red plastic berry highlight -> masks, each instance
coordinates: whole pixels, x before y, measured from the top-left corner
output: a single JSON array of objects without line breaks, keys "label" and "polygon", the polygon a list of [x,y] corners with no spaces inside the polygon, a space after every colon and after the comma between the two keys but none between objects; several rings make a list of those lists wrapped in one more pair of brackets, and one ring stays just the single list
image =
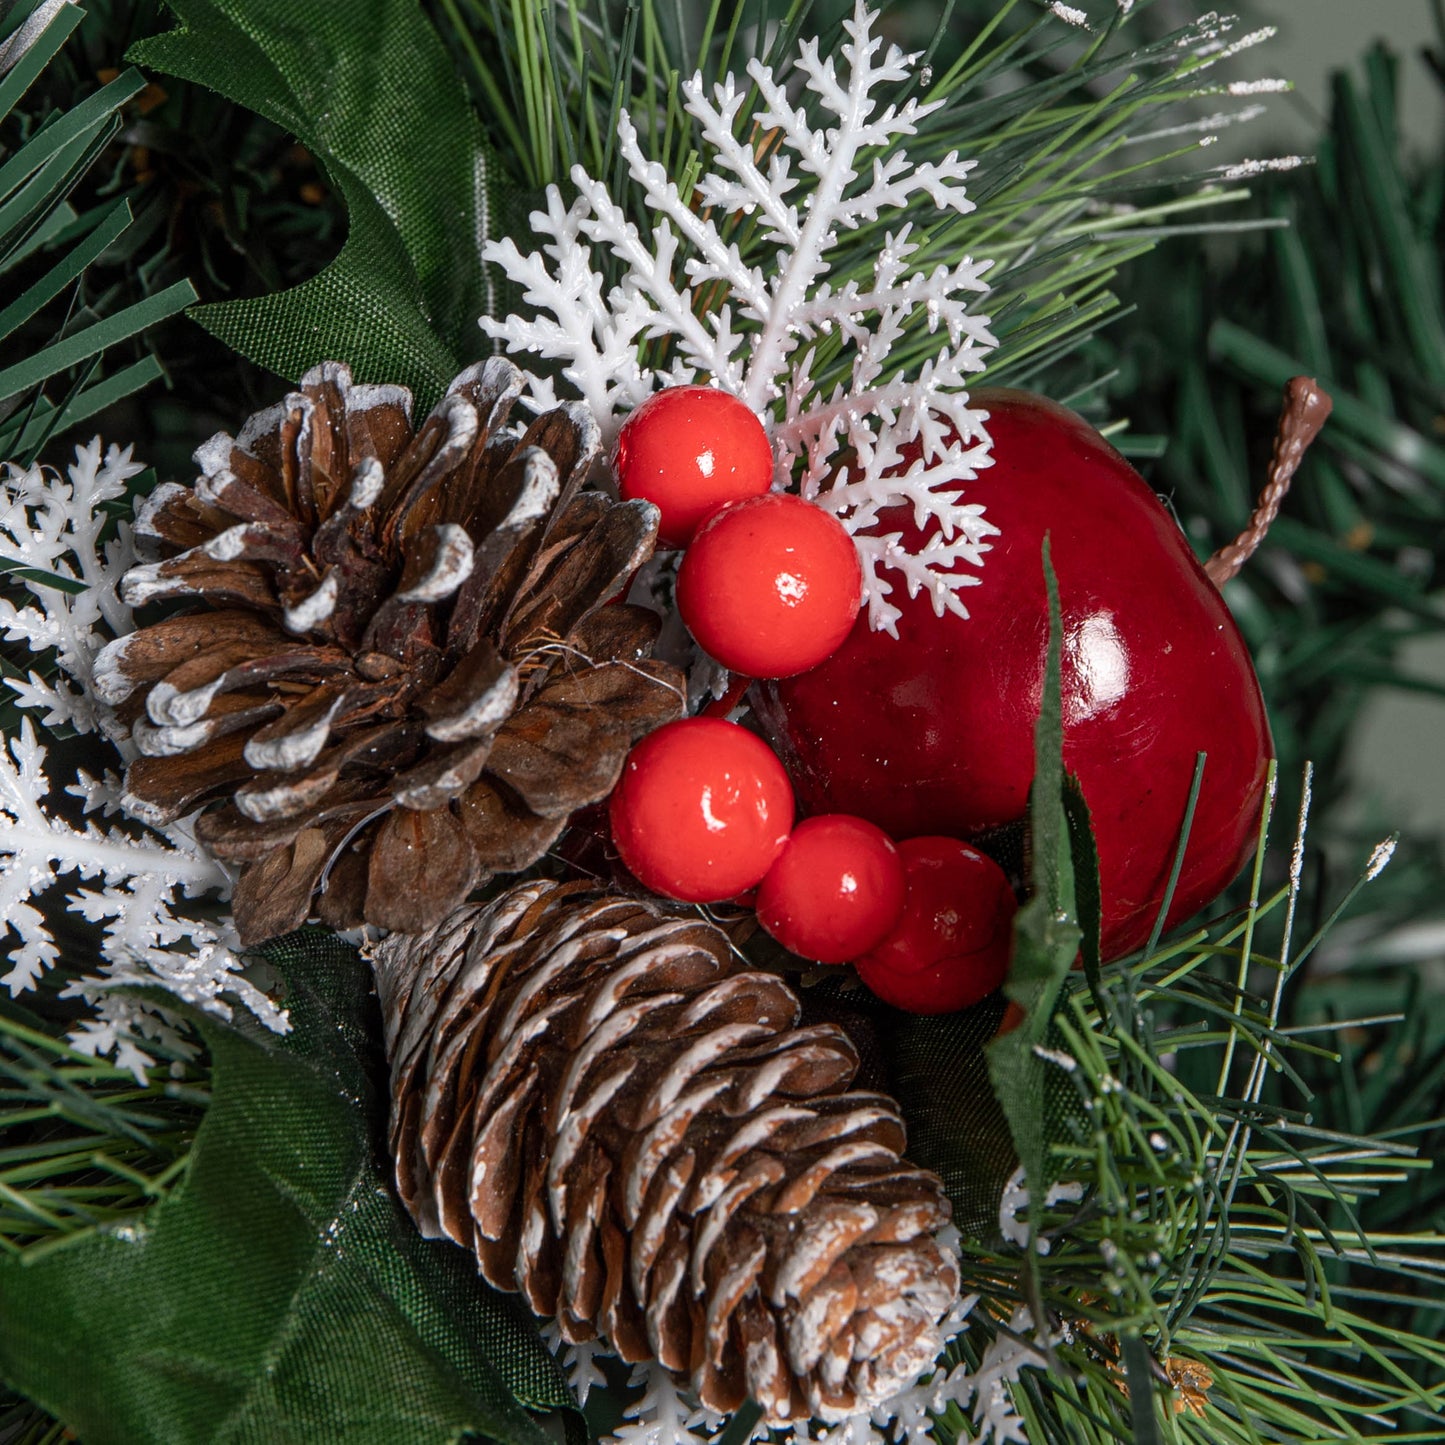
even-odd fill
[{"label": "red plastic berry highlight", "polygon": [[794,495],[772,493],[722,508],[700,527],[682,562],[677,579],[677,602],[682,618],[700,645],[726,668],[755,677],[783,678],[807,671],[828,658],[848,636],[861,605],[862,575],[856,545],[835,516]]},{"label": "red plastic berry highlight", "polygon": [[794,816],[793,788],[779,759],[755,734],[722,719],[690,718],[670,723],[648,735],[631,750],[609,806],[613,839],[626,867],[647,887],[664,896],[690,902],[717,902],[733,897],[760,882],[787,841]]},{"label": "red plastic berry highlight", "polygon": [[891,934],[867,955],[855,961],[860,978],[873,993],[886,1002],[917,1015],[952,1012],[978,1002],[999,987],[1005,978],[1010,953],[1011,924],[1018,905],[1004,873],[992,859],[956,839],[924,836],[898,844],[907,879],[907,895],[901,920]]},{"label": "red plastic berry highlight", "polygon": [[612,459],[622,498],[651,500],[660,509],[659,543],[665,547],[686,547],[703,521],[723,504],[766,494],[774,473],[771,447],[759,417],[735,396],[710,386],[676,386],[654,393],[631,413],[620,429]]},{"label": "red plastic berry highlight", "polygon": [[813,817],[799,823],[759,888],[756,905],[759,922],[783,946],[803,958],[829,964],[849,961],[877,946],[898,923],[904,907],[906,884],[903,860],[888,834],[869,822],[846,814]]}]

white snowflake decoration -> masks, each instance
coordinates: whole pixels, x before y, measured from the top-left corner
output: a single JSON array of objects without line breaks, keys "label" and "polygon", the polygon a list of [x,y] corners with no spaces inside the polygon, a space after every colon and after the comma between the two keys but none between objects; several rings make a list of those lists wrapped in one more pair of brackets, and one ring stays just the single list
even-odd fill
[{"label": "white snowflake decoration", "polygon": [[[1028,1248],[1030,1231],[1027,1215],[1030,1204],[1030,1192],[1026,1186],[1023,1166],[1018,1166],[1006,1183],[999,1202],[998,1226],[1001,1237],[1021,1250]],[[1056,1182],[1049,1185],[1044,1200],[1045,1209],[1052,1209],[1061,1203],[1079,1203],[1083,1197],[1083,1187],[1076,1182]],[[1036,1253],[1047,1256],[1052,1245],[1047,1238],[1040,1236],[1033,1241]]]},{"label": "white snowflake decoration", "polygon": [[[634,1366],[630,1384],[644,1391],[624,1412],[624,1423],[618,1427],[611,1438],[619,1445],[708,1445],[726,1424],[724,1418],[704,1408],[682,1391],[669,1373],[655,1362]],[[760,1425],[751,1438],[766,1436],[769,1432]]]},{"label": "white snowflake decoration", "polygon": [[[125,985],[160,985],[193,1004],[228,1014],[223,995],[238,998],[270,1028],[285,1030],[285,1015],[242,975],[229,922],[210,919],[230,882],[181,823],[157,830],[119,821],[120,779],[110,772],[96,778],[82,770],[63,788],[46,770],[48,752],[29,717],[0,750],[0,932],[9,966],[0,981],[13,995],[31,988],[58,957],[59,949],[36,899],[65,879],[78,883],[66,905],[100,929],[100,970],[66,989],[93,1001],[98,1011],[72,1034],[72,1042],[89,1053],[107,1052],[139,1073],[151,1062],[141,1041],[173,1036],[166,1013],[114,991]],[[118,596],[118,582],[133,558],[129,528],[122,525],[115,540],[102,544],[108,503],[124,497],[128,480],[143,469],[115,446],[103,454],[98,439],[78,450],[66,475],[40,467],[0,469],[0,567],[21,577],[28,595],[20,604],[0,597],[0,629],[37,657],[53,657],[61,675],[6,679],[22,708],[37,711],[44,726],[86,734],[107,730],[107,718],[90,691],[95,657],[106,642],[131,630],[130,611]],[[78,806],[57,807],[57,793],[78,799]],[[127,747],[113,738],[114,747],[123,758]]]},{"label": "white snowflake decoration", "polygon": [[977,1369],[970,1372],[957,1365],[938,1386],[938,1402],[953,1401],[963,1408],[971,1406],[976,1441],[1004,1445],[1029,1445],[1024,1422],[1015,1409],[1010,1386],[1017,1383],[1023,1368],[1044,1368],[1048,1358],[1041,1347],[1026,1342],[1034,1327],[1028,1307],[1020,1306],[1014,1310],[1007,1332],[1000,1332],[985,1351]]},{"label": "white snowflake decoration", "polygon": [[574,1343],[563,1341],[557,1322],[549,1319],[540,1324],[539,1329],[542,1338],[554,1355],[561,1353],[568,1385],[579,1407],[585,1406],[593,1388],[606,1389],[606,1378],[598,1362],[611,1356],[602,1341],[596,1339]]},{"label": "white snowflake decoration", "polygon": [[[935,1422],[951,1403],[972,1411],[977,1445],[1026,1443],[1023,1422],[1013,1407],[1010,1389],[1024,1367],[1041,1367],[1047,1359],[1043,1347],[1027,1343],[1033,1327],[1027,1307],[1016,1308],[1007,1328],[988,1345],[976,1371],[961,1363],[948,1367],[945,1357],[917,1381],[871,1410],[828,1425],[803,1420],[772,1428],[759,1419],[748,1438],[753,1441],[771,1440],[774,1445],[936,1445]],[[630,1384],[642,1394],[624,1411],[624,1421],[608,1439],[616,1445],[714,1445],[730,1423],[727,1418],[705,1408],[660,1365],[648,1363],[633,1366]],[[590,1389],[605,1382],[597,1362],[609,1353],[598,1340],[575,1346],[564,1342],[551,1322],[541,1331],[550,1348],[560,1355],[580,1405],[585,1402]],[[946,1343],[965,1330],[979,1297],[973,1294],[960,1300],[941,1325],[941,1337]],[[940,1245],[957,1250],[958,1232],[951,1227],[939,1234]]]},{"label": "white snowflake decoration", "polygon": [[[901,145],[937,103],[884,104],[879,92],[908,79],[913,60],[872,33],[876,16],[859,0],[840,49],[846,79],[813,40],[801,44],[795,66],[826,123],[819,129],[768,68],[754,60],[746,73],[762,99],[756,112],[743,116],[748,87],[730,76],[707,92],[700,73],[682,86],[684,108],[699,121],[717,167],[698,181],[696,211],[659,162],[647,160],[627,113],[619,117],[619,151],[658,222],[644,238],[602,184],[579,166],[571,173],[579,198],[568,208],[554,186],[530,222],[550,242],[526,257],[511,240],[487,243],[483,253],[520,286],[536,317],[482,318],[487,333],[513,347],[563,362],[562,374],[587,400],[610,440],[622,416],[662,385],[709,381],[737,395],[763,417],[774,445],[776,487],[792,486],[840,517],[858,542],[871,624],[894,633],[899,614],[885,572],[900,574],[910,597],[925,591],[937,612],[968,616],[962,597],[997,530],[960,489],[991,461],[983,414],[970,407],[965,384],[997,342],[968,303],[989,290],[982,278],[991,263],[970,258],[924,270],[913,261],[920,248],[907,212],[924,196],[940,213],[972,211],[963,183],[974,164],[951,153],[939,163],[911,163]],[[871,285],[834,286],[827,280],[837,253],[858,226],[897,217],[874,263]],[[818,344],[835,335],[852,351],[851,383],[823,396],[812,381]],[[718,224],[737,214],[757,215],[762,239],[776,251],[774,266],[748,266]],[[920,324],[945,334],[936,353],[912,375],[887,367],[892,346]],[[885,508],[907,504],[928,539],[916,554],[904,549],[901,531],[863,536]],[[626,268],[625,279],[605,294],[593,250],[610,251]],[[639,363],[639,346],[658,337],[672,338],[665,372]],[[805,171],[813,180],[801,202],[790,199]],[[537,387],[539,404],[550,404],[550,386]]]},{"label": "white snowflake decoration", "polygon": [[52,652],[64,676],[49,682],[32,670],[27,681],[7,679],[24,707],[44,710],[43,724],[50,728],[64,723],[81,733],[94,731],[101,723],[89,690],[92,657],[110,636],[130,630],[130,609],[118,599],[118,581],[133,557],[129,525],[122,525],[115,540],[102,545],[100,537],[109,519],[105,505],[125,496],[127,481],[144,469],[125,451],[111,447],[102,460],[99,439],[79,449],[66,477],[38,466],[25,471],[8,463],[0,474],[0,562],[7,571],[22,570],[31,600],[21,607],[0,596],[0,628],[8,640],[24,642],[31,654]]}]

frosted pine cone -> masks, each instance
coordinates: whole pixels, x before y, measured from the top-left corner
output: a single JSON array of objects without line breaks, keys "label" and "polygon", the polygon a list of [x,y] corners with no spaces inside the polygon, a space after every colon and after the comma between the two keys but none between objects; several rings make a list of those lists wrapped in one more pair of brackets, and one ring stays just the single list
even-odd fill
[{"label": "frosted pine cone", "polygon": [[696,918],[669,917],[650,904],[541,880],[515,885],[488,906],[467,906],[422,937],[386,939],[374,952],[392,1070],[392,1138],[399,1192],[422,1230],[472,1248],[489,1283],[520,1292],[572,1342],[603,1335],[624,1360],[657,1359],[716,1411],[733,1411],[750,1395],[773,1423],[812,1416],[833,1421],[886,1400],[933,1363],[942,1344],[940,1322],[957,1299],[958,1268],[932,1238],[951,1212],[939,1179],[900,1158],[905,1132],[895,1103],[882,1095],[847,1091],[859,1062],[851,1042],[833,1025],[798,1028],[799,1002],[778,976],[745,970],[720,930]]},{"label": "frosted pine cone", "polygon": [[632,741],[682,712],[682,676],[649,658],[659,621],[649,610],[608,605],[655,546],[656,509],[580,489],[600,442],[586,407],[568,404],[537,418],[520,436],[505,425],[524,378],[504,359],[465,370],[414,434],[404,388],[353,385],[346,366],[326,363],[306,375],[297,394],[199,449],[195,487],[162,486],[140,510],[135,531],[162,559],[128,572],[122,594],[132,606],[179,599],[187,608],[111,644],[96,665],[97,691],[127,721],[140,756],[127,771],[128,807],[155,824],[224,798],[198,821],[198,836],[219,858],[240,865],[232,906],[243,941],[254,942],[298,927],[313,911],[338,928],[366,922],[409,932],[433,925],[484,879],[531,865],[554,843],[574,809],[608,796]]}]

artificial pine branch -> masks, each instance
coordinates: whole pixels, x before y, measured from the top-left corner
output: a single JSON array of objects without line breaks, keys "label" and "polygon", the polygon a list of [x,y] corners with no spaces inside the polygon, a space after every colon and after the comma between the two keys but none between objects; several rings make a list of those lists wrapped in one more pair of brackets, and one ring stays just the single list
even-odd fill
[{"label": "artificial pine branch", "polygon": [[[1392,1245],[1407,1228],[1371,1228],[1362,1215],[1375,1188],[1416,1172],[1405,1150],[1361,1124],[1325,1140],[1312,1135],[1298,1100],[1252,1099],[1254,1061],[1266,1059],[1286,1077],[1340,1077],[1314,1035],[1284,1036],[1276,999],[1250,976],[1251,938],[1290,903],[1281,893],[1216,936],[1113,971],[1104,1015],[1080,991],[1070,997],[1060,1064],[1097,1126],[1066,1148],[1072,1172],[1090,1192],[1040,1205],[1035,1226],[1054,1246],[1041,1266],[1050,1308],[1048,1339],[1073,1373],[1057,1379],[1029,1366],[1039,1358],[1009,1282],[1019,1276],[1017,1213],[1000,1226],[1001,1242],[974,1249],[974,1268],[996,1302],[991,1324],[959,1346],[970,1369],[950,1375],[941,1428],[1002,1438],[1027,1423],[1032,1438],[1126,1439],[1139,1425],[1140,1344],[1153,1350],[1163,1405],[1157,1424],[1165,1439],[1247,1439],[1249,1418],[1266,1438],[1363,1439],[1372,1413],[1395,1413],[1407,1424],[1439,1404],[1440,1353],[1427,1326],[1396,1340],[1372,1315],[1382,1302],[1408,1309],[1411,1292],[1436,1281],[1433,1239]],[[1121,57],[1133,66],[1165,65],[1155,82],[1102,100],[1084,87],[1108,81],[1114,24],[1096,46],[1061,16],[1006,3],[997,14],[1038,15],[1037,23],[937,64],[958,97],[937,137],[940,148],[970,135],[995,188],[973,232],[939,230],[929,240],[939,257],[970,247],[1001,258],[1005,379],[1022,379],[1077,359],[1115,303],[1105,290],[1116,267],[1217,192],[1173,198],[1142,214],[1095,213],[1090,200],[1134,178],[1108,156],[1141,108],[1163,103],[1191,77],[1168,42]],[[696,178],[702,154],[671,95],[669,57],[679,53],[668,16],[644,3],[610,82],[586,77],[590,29],[535,30],[533,53],[546,59],[516,83],[529,135],[548,136],[552,157],[533,171],[538,180],[591,155],[601,176],[622,175],[612,112],[633,94],[627,65],[638,58],[647,134],[661,137],[670,175]],[[1298,1304],[1322,1280],[1335,1286],[1337,1336],[1367,1363],[1316,1362],[1318,1306]],[[1159,1229],[1201,1267],[1162,1289],[1165,1259],[1150,1263]],[[1025,55],[1033,77],[1023,96],[987,96],[988,83],[1012,75]],[[1197,1179],[1228,1184],[1237,1211],[1226,1239],[1217,1200]],[[1389,476],[1388,432],[1360,438],[1357,449]],[[1045,73],[1051,39],[1082,47],[1063,75]],[[774,44],[784,54],[806,10],[795,5]],[[1341,1396],[1340,1406],[1287,1401],[1322,1387]],[[1184,1064],[1178,1075],[1163,1063],[1156,1024]],[[744,256],[759,242],[757,227],[739,225],[735,238]],[[744,38],[735,32],[707,49],[711,65]],[[925,1395],[909,1403],[907,1421],[923,1430]],[[561,98],[580,90],[589,108],[576,116]],[[1241,1061],[1218,1084],[1221,1049]],[[1425,1382],[1413,1395],[1394,1365]],[[674,1413],[680,1431],[695,1426],[686,1409]],[[1346,1252],[1317,1268],[1337,1239]],[[1424,1108],[1393,1120],[1410,1129]],[[873,258],[860,243],[859,276]],[[841,348],[821,360],[841,368]],[[1232,536],[1242,512],[1220,526]],[[464,17],[470,0],[448,7]]]},{"label": "artificial pine branch", "polygon": [[115,354],[194,300],[197,292],[181,279],[128,306],[114,304],[89,277],[105,250],[136,240],[128,202],[86,197],[86,182],[120,128],[123,108],[141,91],[144,81],[134,70],[116,76],[94,94],[56,114],[26,96],[83,19],[84,12],[71,3],[52,2],[22,6],[0,21],[0,158],[4,161],[0,233],[0,336],[7,360],[0,367],[0,457],[34,460],[51,436],[92,416],[161,376],[161,367],[149,350],[130,365],[120,365]]},{"label": "artificial pine branch", "polygon": [[[1358,70],[1335,77],[1331,120],[1315,168],[1265,187],[1250,209],[1271,230],[1186,256],[1167,248],[1135,271],[1129,296],[1144,324],[1125,323],[1098,361],[1120,367],[1107,404],[1141,431],[1171,434],[1152,479],[1172,500],[1202,556],[1236,531],[1265,465],[1263,450],[1278,385],[1292,373],[1312,374],[1338,399],[1335,414],[1312,458],[1309,480],[1290,497],[1270,538],[1227,594],[1257,661],[1286,785],[1292,785],[1307,757],[1315,763],[1314,830],[1326,858],[1359,842],[1353,767],[1360,720],[1373,701],[1394,690],[1438,699],[1445,688],[1407,663],[1408,647],[1445,631],[1437,594],[1445,552],[1439,520],[1445,513],[1445,455],[1438,438],[1445,312],[1436,280],[1445,239],[1438,165],[1411,157],[1394,121],[1399,61],[1377,48]],[[1403,840],[1400,856],[1372,894],[1372,908],[1327,946],[1331,971],[1354,961],[1335,1002],[1345,1016],[1395,1010],[1423,949],[1437,957],[1444,858],[1438,844],[1419,836]],[[1349,1000],[1350,989],[1374,995],[1363,1007]],[[1107,403],[1091,397],[1096,416]]]},{"label": "artificial pine branch", "polygon": [[[936,107],[908,147],[916,162],[943,164],[952,152],[978,162],[968,184],[978,208],[961,215],[939,214],[920,236],[916,265],[951,264],[964,254],[992,258],[993,325],[1000,344],[985,374],[1000,383],[1020,384],[1080,351],[1119,308],[1110,287],[1117,272],[1165,237],[1207,230],[1213,210],[1246,197],[1229,168],[1194,164],[1214,131],[1166,125],[1191,101],[1206,100],[1222,125],[1258,107],[1232,102],[1212,67],[1261,38],[1214,14],[1163,35],[1139,34],[1129,7],[1115,6],[1096,34],[1069,22],[1061,5],[1042,10],[1004,0],[985,15],[955,15],[899,97]],[[616,117],[625,109],[642,135],[644,153],[661,160],[685,197],[701,173],[714,168],[720,138],[704,119],[678,104],[678,86],[696,71],[706,92],[729,71],[744,71],[748,35],[761,47],[750,59],[776,71],[802,34],[819,25],[820,52],[832,55],[846,36],[808,3],[793,3],[775,30],[723,30],[716,5],[695,30],[659,0],[643,0],[620,37],[609,29],[610,6],[587,0],[546,10],[514,5],[507,14],[478,0],[436,0],[437,23],[460,40],[464,73],[515,177],[529,187],[557,183],[569,202],[574,165],[606,185],[621,213],[647,231],[652,208],[638,176],[629,176],[617,138]],[[866,288],[891,222],[885,218],[859,226],[833,284]],[[769,241],[765,214],[735,214],[722,222],[722,236],[749,266]],[[849,350],[836,332],[819,340],[812,372],[821,390],[848,383]],[[931,339],[919,312],[894,356],[905,367],[923,361]],[[734,144],[772,147],[767,132],[733,132]],[[788,201],[802,202],[816,180],[804,171]]]},{"label": "artificial pine branch", "polygon": [[3,1002],[0,1006],[0,1067],[7,1084],[0,1106],[0,1254],[31,1253],[84,1231],[134,1218],[142,1209],[169,1195],[185,1177],[195,1132],[207,1104],[208,1066],[187,1041],[151,1043],[165,1067],[139,1083],[130,1067],[83,1054],[53,1036],[44,1017]]}]

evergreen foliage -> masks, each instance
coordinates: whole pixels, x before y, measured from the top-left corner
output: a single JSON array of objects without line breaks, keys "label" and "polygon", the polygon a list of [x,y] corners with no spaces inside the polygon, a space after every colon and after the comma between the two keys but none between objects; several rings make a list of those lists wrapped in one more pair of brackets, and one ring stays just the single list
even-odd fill
[{"label": "evergreen foliage", "polygon": [[[1360,901],[1328,892],[1369,853],[1341,811],[1350,783],[1345,749],[1363,705],[1383,687],[1445,692],[1399,662],[1404,643],[1445,630],[1437,591],[1445,511],[1445,321],[1439,285],[1445,194],[1440,168],[1405,159],[1394,119],[1397,67],[1383,51],[1339,81],[1317,167],[1258,185],[1256,200],[1201,160],[1198,131],[1165,136],[1167,109],[1192,99],[1218,106],[1202,22],[1186,36],[1153,24],[1149,2],[1101,6],[1089,33],[1030,0],[958,0],[928,39],[929,98],[947,100],[911,150],[916,160],[976,155],[975,212],[935,224],[921,259],[991,255],[996,352],[987,379],[1035,387],[1131,430],[1118,439],[1171,494],[1202,556],[1240,528],[1287,374],[1314,373],[1336,397],[1335,419],[1265,550],[1229,591],[1271,702],[1286,794],[1314,758],[1314,847],[1282,863],[1263,853],[1232,914],[1098,975],[1070,974],[1039,1067],[1056,1089],[1048,1169],[1084,1187],[1022,1216],[1027,1228],[965,1245],[966,1273],[988,1299],[953,1355],[975,1369],[1046,1313],[1052,1344],[1002,1388],[1034,1441],[1436,1441],[1445,1404],[1445,1181],[1427,1167],[1445,1139],[1445,1045],[1434,1004],[1411,968],[1378,970],[1393,929],[1438,915],[1445,867],[1435,850],[1407,844]],[[310,156],[280,128],[197,83],[118,73],[125,47],[170,25],[156,0],[85,0],[88,13],[21,0],[0,15],[0,41],[43,9],[56,10],[24,65],[0,65],[0,456],[54,456],[63,432],[103,423],[170,472],[205,435],[256,408],[271,379],[176,313],[192,298],[274,297],[317,271],[340,247],[345,214]],[[623,105],[685,194],[705,148],[677,99],[678,78],[786,56],[802,34],[834,43],[841,8],[805,0],[698,11],[650,0],[544,5],[531,0],[426,0],[501,165],[532,203],[580,162],[641,219],[641,201],[614,142]],[[89,966],[84,926],[56,926],[65,957],[28,1008],[0,1007],[0,1252],[37,1258],[178,1193],[211,1085],[206,1055],[169,1051],[147,1083],[59,1042],[76,1017],[59,986]],[[63,1431],[23,1399],[0,1398],[0,1441],[50,1445]],[[943,1435],[976,1436],[980,1415],[954,1401],[941,1419]],[[1266,228],[1220,250],[1186,238],[1239,225]],[[859,231],[854,276],[866,277],[883,236]],[[759,241],[755,223],[738,218],[727,232],[746,261]],[[820,353],[820,380],[847,375],[841,346]]]},{"label": "evergreen foliage", "polygon": [[[0,370],[0,455],[29,464],[55,432],[88,419],[161,375],[161,362],[143,344],[144,335],[194,299],[194,289],[183,279],[125,305],[100,280],[99,260],[112,248],[135,242],[134,218],[127,198],[112,197],[76,206],[71,201],[122,127],[122,108],[142,91],[145,81],[134,69],[118,75],[85,99],[64,110],[41,101],[26,103],[27,93],[81,23],[82,11],[67,3],[28,3],[13,7],[0,23],[0,312],[0,337],[7,358]],[[118,358],[132,341],[140,344],[141,358],[123,365]]]}]

